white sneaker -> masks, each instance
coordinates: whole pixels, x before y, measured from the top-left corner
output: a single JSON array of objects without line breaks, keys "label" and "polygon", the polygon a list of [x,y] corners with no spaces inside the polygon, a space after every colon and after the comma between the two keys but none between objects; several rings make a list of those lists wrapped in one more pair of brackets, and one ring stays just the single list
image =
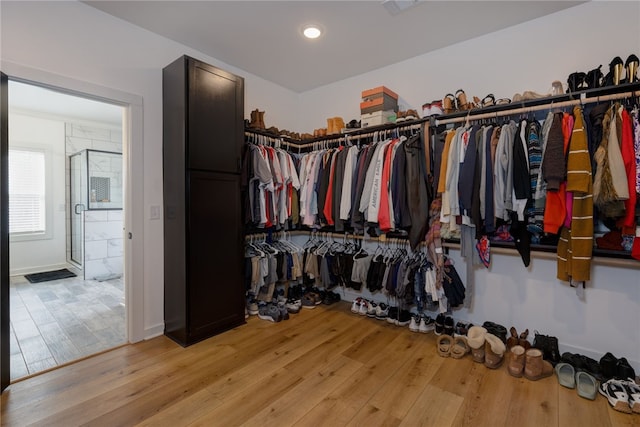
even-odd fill
[{"label": "white sneaker", "polygon": [[371,317],[372,318],[376,317],[377,310],[378,308],[378,304],[372,301],[368,304],[367,314],[366,312],[367,317]]},{"label": "white sneaker", "polygon": [[361,299],[362,298],[358,297],[353,301],[351,308],[351,312],[358,314],[359,312],[359,310]]},{"label": "white sneaker", "polygon": [[411,322],[410,320],[409,327],[410,331],[414,332],[418,332],[419,330],[420,320],[420,315],[415,315],[411,317]]},{"label": "white sneaker", "polygon": [[363,316],[366,315],[369,309],[369,303],[366,299],[362,299],[360,304],[358,314]]},{"label": "white sneaker", "polygon": [[419,330],[419,332],[423,333],[427,333],[434,330],[435,324],[434,320],[429,316],[425,315],[423,315],[420,321]]}]

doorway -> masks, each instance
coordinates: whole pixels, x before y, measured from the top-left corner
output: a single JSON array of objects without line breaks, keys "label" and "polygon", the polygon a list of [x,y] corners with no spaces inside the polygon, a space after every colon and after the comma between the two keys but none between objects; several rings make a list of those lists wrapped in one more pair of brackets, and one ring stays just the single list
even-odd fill
[{"label": "doorway", "polygon": [[[124,186],[126,169],[123,165],[123,107],[60,92],[47,88],[9,80],[9,181],[10,353],[12,381],[127,343],[127,330],[125,305],[126,285],[124,274]],[[35,173],[20,173],[26,171],[44,170],[41,178]],[[20,186],[16,184],[21,178],[28,181]],[[70,278],[55,276],[61,271]]]}]

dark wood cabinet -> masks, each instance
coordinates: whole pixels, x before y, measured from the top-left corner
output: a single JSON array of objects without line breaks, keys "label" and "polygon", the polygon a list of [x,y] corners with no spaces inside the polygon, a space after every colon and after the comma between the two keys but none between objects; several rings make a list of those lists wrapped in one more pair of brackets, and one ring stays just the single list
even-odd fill
[{"label": "dark wood cabinet", "polygon": [[243,83],[242,78],[191,58],[185,55],[163,69],[163,164],[164,222],[164,290],[165,334],[183,346],[191,344],[244,323],[243,247],[240,178],[240,159],[243,141]]}]

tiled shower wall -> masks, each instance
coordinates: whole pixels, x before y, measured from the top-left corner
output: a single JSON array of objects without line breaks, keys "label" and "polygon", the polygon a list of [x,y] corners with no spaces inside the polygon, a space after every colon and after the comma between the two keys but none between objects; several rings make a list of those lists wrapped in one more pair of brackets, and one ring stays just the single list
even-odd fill
[{"label": "tiled shower wall", "polygon": [[[123,264],[123,225],[122,210],[102,210],[98,211],[86,211],[84,215],[85,221],[85,259],[84,274],[86,279],[112,274],[122,274]],[[65,127],[66,139],[66,204],[70,207],[70,167],[69,156],[85,149],[91,149],[122,153],[122,129],[118,127],[72,123],[67,122]],[[67,259],[71,260],[70,227],[67,227]],[[71,211],[67,209],[66,220],[69,225]]]}]

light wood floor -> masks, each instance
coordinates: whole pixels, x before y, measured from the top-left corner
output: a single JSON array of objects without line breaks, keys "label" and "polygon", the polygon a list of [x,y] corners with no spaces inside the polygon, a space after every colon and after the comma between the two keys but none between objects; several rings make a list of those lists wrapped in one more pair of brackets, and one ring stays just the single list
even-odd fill
[{"label": "light wood floor", "polygon": [[8,426],[46,425],[51,426],[103,425],[108,426],[231,426],[235,425],[278,426],[299,425],[424,426],[597,426],[640,425],[640,416],[614,412],[602,396],[590,401],[580,398],[575,391],[560,387],[554,377],[534,382],[509,376],[505,366],[494,371],[473,362],[469,356],[461,360],[439,357],[436,352],[434,335],[412,333],[408,329],[352,314],[346,302],[332,306],[306,310],[286,321],[276,324],[253,318],[244,326],[184,349],[164,337],[121,348],[11,385],[1,398],[1,425]]}]

